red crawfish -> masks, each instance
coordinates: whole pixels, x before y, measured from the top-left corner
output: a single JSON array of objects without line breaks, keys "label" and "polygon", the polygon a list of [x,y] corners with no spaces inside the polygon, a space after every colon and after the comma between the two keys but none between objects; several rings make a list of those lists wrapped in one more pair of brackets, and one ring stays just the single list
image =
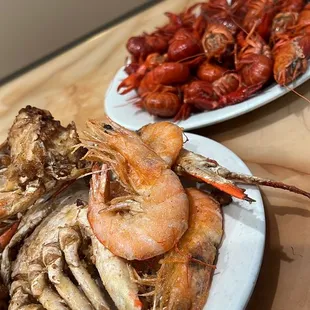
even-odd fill
[{"label": "red crawfish", "polygon": [[240,87],[241,83],[239,75],[235,73],[226,73],[221,77],[217,80],[211,83],[205,81],[197,80],[190,83],[184,86],[184,95],[183,104],[180,110],[176,116],[175,120],[185,119],[188,118],[193,109],[201,111],[206,110],[213,110],[223,106],[219,100],[224,96],[235,91]]},{"label": "red crawfish", "polygon": [[181,102],[178,93],[178,85],[188,80],[190,73],[188,65],[180,63],[174,63],[168,62],[160,65],[148,72],[142,80],[138,89],[138,93],[141,98],[137,105],[146,110],[151,114],[163,117],[173,117],[177,113],[181,106]]},{"label": "red crawfish", "polygon": [[298,14],[303,8],[305,4],[305,0],[286,0],[281,2],[280,7],[280,12],[275,16],[273,20],[271,32],[270,43],[273,45],[280,41],[285,35],[289,37],[291,28],[297,23],[299,14]]},{"label": "red crawfish", "polygon": [[220,66],[213,63],[211,63],[207,60],[206,59],[198,68],[197,73],[197,77],[201,80],[211,83],[217,80],[222,77],[227,70],[224,68]]},{"label": "red crawfish", "polygon": [[273,50],[275,61],[273,72],[276,82],[281,85],[286,85],[295,79],[306,71],[308,66],[307,59],[310,55],[310,3],[304,7],[304,8],[300,14],[296,25],[293,27],[294,31],[291,35],[284,39],[279,41],[274,47]]},{"label": "red crawfish", "polygon": [[169,43],[168,53],[168,57],[169,61],[179,61],[201,53],[202,49],[201,42],[201,36],[204,31],[205,27],[205,21],[202,16],[199,16],[194,24],[192,29],[182,28],[177,31]]},{"label": "red crawfish", "polygon": [[[161,55],[157,53],[152,53],[154,54],[150,54],[146,59],[145,62],[140,65],[136,63],[129,64],[125,69],[126,73],[129,73],[129,76],[122,81],[116,90],[122,94],[122,95],[127,93],[134,89],[138,88],[142,79],[143,79],[147,72],[153,69],[164,62],[166,59],[166,57]],[[123,89],[121,92],[119,90]]]},{"label": "red crawfish", "polygon": [[279,6],[277,5],[276,1],[272,0],[250,0],[247,4],[247,12],[244,18],[243,22],[243,26],[246,31],[249,32],[254,28],[258,33],[265,41],[269,41],[270,34],[272,22],[273,19],[279,10]]},{"label": "red crawfish", "polygon": [[213,58],[221,60],[226,54],[232,51],[231,46],[232,48],[235,41],[234,38],[237,28],[236,24],[234,22],[231,18],[232,14],[226,0],[212,0],[202,5],[202,11],[205,12],[208,23],[206,30],[202,38],[202,43],[204,50],[205,54],[208,59]]}]

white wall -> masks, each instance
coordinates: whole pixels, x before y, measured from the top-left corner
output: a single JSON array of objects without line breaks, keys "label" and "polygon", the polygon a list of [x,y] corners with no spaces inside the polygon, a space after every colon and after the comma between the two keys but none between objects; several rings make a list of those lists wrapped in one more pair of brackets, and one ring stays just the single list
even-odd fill
[{"label": "white wall", "polygon": [[135,8],[147,2],[156,2],[156,0],[0,0],[0,79],[5,77],[46,55],[99,27],[109,22]]}]

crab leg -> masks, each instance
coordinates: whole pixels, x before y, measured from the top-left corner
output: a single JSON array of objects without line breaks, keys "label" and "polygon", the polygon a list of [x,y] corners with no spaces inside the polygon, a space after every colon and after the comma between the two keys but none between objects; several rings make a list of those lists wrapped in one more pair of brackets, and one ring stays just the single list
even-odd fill
[{"label": "crab leg", "polygon": [[293,186],[280,182],[248,175],[231,172],[226,168],[220,165],[214,160],[205,157],[186,150],[182,149],[179,156],[176,161],[174,169],[178,175],[189,175],[215,187],[237,198],[252,201],[254,201],[244,193],[244,189],[239,188],[233,181],[245,184],[262,185],[286,190],[305,196],[310,199],[310,193]]},{"label": "crab leg", "polygon": [[46,274],[43,269],[42,265],[35,263],[30,264],[28,277],[31,287],[31,291],[34,297],[36,297],[41,304],[42,304],[45,309],[50,310],[58,309],[63,310],[67,310],[69,309],[66,304],[64,300],[55,292],[51,288],[47,281]]},{"label": "crab leg", "polygon": [[9,310],[42,310],[44,309],[41,305],[37,304],[33,304],[33,302],[31,298],[31,293],[29,285],[27,281],[23,280],[17,280],[12,283],[11,290],[11,296],[12,296],[9,307]]},{"label": "crab leg", "polygon": [[26,305],[21,307],[21,308],[18,309],[20,310],[44,310],[44,309],[41,305],[35,304],[29,304],[31,305]]},{"label": "crab leg", "polygon": [[34,230],[35,227],[39,225],[42,220],[55,209],[58,205],[49,201],[44,203],[43,202],[33,206],[31,209],[29,209],[21,221],[17,231],[8,244],[5,248],[2,254],[1,269],[1,275],[5,284],[9,285],[10,280],[11,268],[12,263],[10,255],[12,249],[17,245],[24,240],[27,235]]},{"label": "crab leg", "polygon": [[184,149],[182,149],[174,165],[173,170],[179,175],[184,176],[190,176],[201,181],[213,186],[218,189],[229,194],[234,197],[252,202],[254,201],[245,194],[245,189],[240,188],[231,181],[227,179],[220,174],[222,169],[228,170],[221,166],[215,161],[189,151]]},{"label": "crab leg", "polygon": [[44,309],[41,305],[35,304],[29,304],[31,305],[26,305],[21,307],[21,308],[18,309],[20,310],[44,310]]},{"label": "crab leg", "polygon": [[60,247],[63,252],[65,256],[65,259],[73,275],[77,281],[87,297],[90,301],[96,310],[108,310],[109,307],[102,294],[100,290],[91,276],[88,272],[85,267],[82,266],[78,253],[78,249],[81,244],[81,237],[75,229],[71,228],[62,228],[59,232],[59,239]]},{"label": "crab leg", "polygon": [[32,182],[34,183],[28,185],[24,193],[19,190],[14,192],[10,192],[0,191],[1,196],[0,201],[0,216],[1,220],[5,219],[18,213],[23,212],[38,200],[44,193],[44,187],[37,184],[38,183]]},{"label": "crab leg", "polygon": [[107,249],[94,237],[92,239],[93,250],[96,261],[96,266],[97,268],[103,283],[109,293],[113,299],[118,309],[122,310],[138,310],[142,309],[142,304],[138,297],[138,290],[135,283],[132,282],[128,268],[129,267],[124,261],[120,263],[120,258],[115,256]]},{"label": "crab leg", "polygon": [[305,196],[310,199],[310,193],[291,185],[286,184],[281,182],[275,181],[268,179],[264,179],[259,177],[242,174],[231,172],[226,169],[225,171],[224,169],[219,172],[221,176],[230,180],[232,180],[239,183],[246,184],[250,184],[266,186],[285,190],[298,194]]},{"label": "crab leg", "polygon": [[2,235],[1,233],[0,240],[0,252],[1,250],[3,251],[10,241],[11,239],[14,235],[17,230],[17,229],[19,225],[19,221],[17,221],[11,225]]},{"label": "crab leg", "polygon": [[124,259],[117,257],[101,244],[95,236],[92,231],[87,218],[87,210],[85,209],[80,212],[79,223],[87,235],[91,238],[93,250],[94,263],[98,271],[103,284],[117,307],[120,310],[142,310],[142,304],[138,296],[138,286],[132,281],[129,270],[129,266]]},{"label": "crab leg", "polygon": [[84,295],[71,281],[64,273],[63,268],[64,264],[63,261],[62,254],[59,248],[56,244],[51,244],[43,246],[42,257],[43,261],[47,269],[49,279],[54,285],[56,289],[59,294],[66,302],[72,310],[81,310],[79,309],[88,310],[92,310],[94,309]]}]

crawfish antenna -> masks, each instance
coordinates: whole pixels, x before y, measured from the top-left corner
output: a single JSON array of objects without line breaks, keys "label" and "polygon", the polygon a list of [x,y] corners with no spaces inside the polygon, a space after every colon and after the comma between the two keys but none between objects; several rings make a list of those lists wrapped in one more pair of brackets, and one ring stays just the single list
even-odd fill
[{"label": "crawfish antenna", "polygon": [[290,91],[294,93],[298,96],[303,99],[309,103],[310,103],[310,100],[301,94],[299,93],[294,89],[284,84],[283,86],[289,90]]}]

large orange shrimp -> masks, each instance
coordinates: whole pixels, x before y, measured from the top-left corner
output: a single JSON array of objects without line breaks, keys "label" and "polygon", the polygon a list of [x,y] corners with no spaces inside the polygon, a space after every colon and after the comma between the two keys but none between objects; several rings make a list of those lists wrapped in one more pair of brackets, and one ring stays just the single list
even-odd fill
[{"label": "large orange shrimp", "polygon": [[[189,205],[186,193],[179,179],[166,162],[159,157],[150,147],[145,144],[137,134],[125,129],[106,118],[102,121],[91,121],[87,123],[89,130],[85,133],[88,139],[84,144],[88,151],[86,158],[93,161],[103,162],[101,174],[94,173],[92,177],[89,205],[88,218],[91,226],[98,240],[114,254],[129,260],[144,260],[164,253],[174,247],[188,227],[188,211]],[[110,200],[109,195],[109,183],[108,166],[115,174],[120,182],[129,194]],[[176,145],[182,145],[182,134],[181,129],[179,134],[173,138],[179,141]],[[181,147],[175,147],[175,154],[179,153]],[[94,169],[99,170],[96,165]]]},{"label": "large orange shrimp", "polygon": [[220,205],[211,196],[193,188],[186,189],[189,198],[190,206],[189,227],[177,245],[176,248],[167,253],[162,261],[162,266],[158,273],[155,289],[154,303],[159,305],[159,309],[175,310],[179,309],[188,310],[202,309],[206,302],[214,270],[214,262],[217,255],[217,249],[221,241],[223,233],[223,223]]}]

